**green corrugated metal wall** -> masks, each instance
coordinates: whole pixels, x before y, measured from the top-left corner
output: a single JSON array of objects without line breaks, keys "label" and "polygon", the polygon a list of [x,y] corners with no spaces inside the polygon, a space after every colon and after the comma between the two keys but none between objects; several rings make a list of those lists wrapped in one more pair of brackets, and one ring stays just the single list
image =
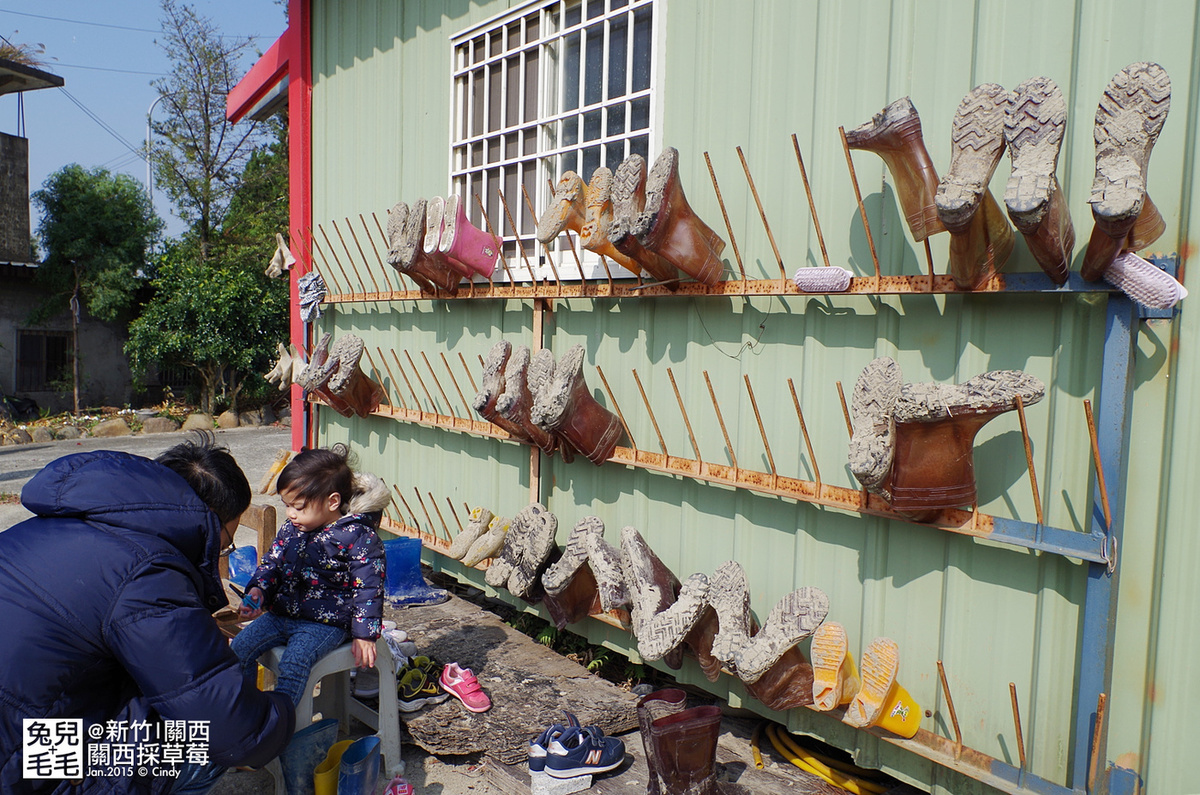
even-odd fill
[{"label": "green corrugated metal wall", "polygon": [[[1200,13],[1190,2],[1042,2],[713,2],[657,0],[659,112],[651,155],[666,143],[680,149],[682,179],[695,210],[726,237],[702,154],[709,151],[750,278],[771,278],[779,271],[733,147],[742,145],[787,270],[821,261],[789,135],[799,137],[832,261],[866,275],[872,267],[836,129],[863,122],[892,99],[909,94],[921,113],[928,150],[941,170],[948,164],[950,122],[960,97],[978,82],[1017,83],[1043,73],[1062,86],[1070,114],[1058,171],[1076,224],[1078,262],[1091,227],[1088,197],[1094,164],[1091,119],[1111,74],[1134,60],[1159,61],[1173,77],[1173,110],[1153,155],[1149,187],[1168,224],[1156,250],[1184,250],[1197,213],[1194,202]],[[888,521],[627,468],[553,459],[542,461],[543,495],[560,520],[560,543],[576,520],[594,512],[615,544],[623,525],[635,526],[680,578],[735,558],[748,570],[753,608],[761,617],[792,588],[813,584],[825,590],[855,649],[883,634],[902,648],[901,680],[933,715],[922,725],[950,737],[934,663],[944,660],[967,746],[1017,764],[1007,683],[1020,693],[1030,770],[1062,785],[1073,765],[1071,728],[1086,567],[1074,561]],[[600,393],[594,365],[602,366],[640,448],[657,450],[656,436],[630,372],[637,369],[671,454],[693,456],[665,369],[675,374],[704,460],[730,463],[702,375],[711,376],[740,466],[767,470],[766,455],[741,377],[750,376],[780,474],[812,478],[785,379],[794,379],[825,483],[855,486],[845,466],[845,430],[834,382],[849,386],[874,355],[894,355],[909,380],[961,381],[983,370],[1020,367],[1048,382],[1048,398],[1027,411],[1046,523],[1083,532],[1090,513],[1090,462],[1081,399],[1098,397],[1104,322],[1103,297],[944,297],[577,300],[557,303],[545,342],[559,355],[577,341],[586,345],[589,387]],[[1191,521],[1197,512],[1197,421],[1189,408],[1197,377],[1194,312],[1177,320],[1144,322],[1139,335],[1114,682],[1110,706],[1109,757],[1138,770],[1152,792],[1184,792],[1190,725],[1200,694],[1186,663],[1200,654],[1193,618],[1200,599],[1191,574],[1200,552]],[[509,8],[508,3],[313,0],[313,217],[345,258],[330,221],[382,215],[391,204],[449,190],[450,36]],[[399,486],[414,509],[413,490],[511,515],[529,501],[529,452],[515,444],[377,419],[349,421],[322,411],[318,426],[320,442],[350,441],[366,466]],[[468,402],[472,395],[457,355],[473,364],[500,338],[530,344],[533,312],[526,301],[339,304],[317,326],[362,335],[372,354],[409,351],[442,413],[451,413],[419,355],[424,351],[459,416],[465,413],[437,354],[445,352]],[[986,513],[1035,521],[1017,418],[1009,413],[983,429],[975,446],[981,507]],[[780,717],[936,792],[966,793],[987,788],[808,710]],[[905,229],[881,159],[859,152],[855,160],[884,274],[921,272],[925,255]],[[627,649],[629,636],[592,621],[592,638]],[[739,683],[723,678],[718,693],[753,708]],[[947,237],[932,238],[937,272],[945,272]],[[1019,240],[1011,270],[1037,268]],[[992,183],[1000,197],[1009,170],[1005,161]],[[680,677],[708,685],[689,662]]]}]

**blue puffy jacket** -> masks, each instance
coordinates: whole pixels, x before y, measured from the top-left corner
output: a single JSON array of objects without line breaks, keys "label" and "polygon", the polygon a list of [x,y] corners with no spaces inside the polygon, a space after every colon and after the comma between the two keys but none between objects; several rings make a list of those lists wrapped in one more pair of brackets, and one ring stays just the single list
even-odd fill
[{"label": "blue puffy jacket", "polygon": [[24,717],[83,718],[85,727],[104,722],[166,719],[209,722],[209,757],[218,764],[260,766],[279,754],[291,737],[295,711],[286,696],[260,692],[241,675],[238,662],[210,614],[226,602],[216,571],[220,541],[219,520],[179,475],[154,461],[125,453],[102,451],[67,456],[50,464],[24,486],[21,502],[37,516],[0,533],[0,690],[0,792],[159,792],[170,788],[172,778],[88,778],[75,790],[65,781],[22,780],[21,730]]}]

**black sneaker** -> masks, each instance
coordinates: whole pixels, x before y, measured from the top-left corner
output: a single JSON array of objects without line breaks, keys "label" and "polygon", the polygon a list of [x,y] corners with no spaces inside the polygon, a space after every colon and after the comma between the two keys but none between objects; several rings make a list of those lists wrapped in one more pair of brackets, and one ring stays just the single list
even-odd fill
[{"label": "black sneaker", "polygon": [[414,712],[430,704],[440,703],[448,698],[449,694],[441,690],[437,682],[436,676],[427,676],[425,672],[418,668],[410,668],[402,676],[398,689],[398,709],[403,712]]}]

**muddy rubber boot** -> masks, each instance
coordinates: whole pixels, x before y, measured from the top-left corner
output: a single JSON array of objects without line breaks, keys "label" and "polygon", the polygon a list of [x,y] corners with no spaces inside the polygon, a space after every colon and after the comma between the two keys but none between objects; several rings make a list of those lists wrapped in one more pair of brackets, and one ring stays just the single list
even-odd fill
[{"label": "muddy rubber boot", "polygon": [[334,345],[330,354],[331,358],[337,356],[338,368],[328,382],[329,390],[348,404],[355,414],[362,418],[368,417],[379,408],[385,393],[381,386],[361,371],[361,358],[365,347],[361,338],[351,334],[342,336]]},{"label": "muddy rubber boot", "polygon": [[[634,527],[624,527],[621,534],[622,567],[631,605],[631,623],[634,636],[641,638],[654,617],[673,605],[681,588],[679,580],[652,550]],[[664,664],[677,671],[682,665],[682,647],[677,647],[663,657]]]},{"label": "muddy rubber boot", "polygon": [[475,542],[486,532],[493,517],[492,512],[482,507],[476,507],[471,510],[466,528],[455,537],[446,554],[453,559],[462,560]]},{"label": "muddy rubber boot", "polygon": [[565,230],[580,232],[585,222],[586,205],[585,200],[585,185],[581,177],[574,171],[566,171],[557,183],[551,201],[538,220],[536,235],[539,242],[548,245]]},{"label": "muddy rubber boot", "polygon": [[540,577],[545,593],[543,602],[557,628],[561,630],[568,624],[577,622],[590,615],[603,612],[597,580],[588,560],[589,536],[603,537],[604,525],[598,517],[588,516],[576,523],[569,536],[561,557],[547,568]]},{"label": "muddy rubber boot", "polygon": [[1010,218],[1025,238],[1035,259],[1046,274],[1058,285],[1066,282],[1074,240],[1074,230],[1065,200],[1056,177],[1056,167],[1065,128],[1066,106],[1060,89],[1053,80],[1040,75],[1025,81],[1014,91],[1005,119],[1005,136],[1012,162],[1012,170],[1005,190],[1005,202]]},{"label": "muddy rubber boot", "polygon": [[865,488],[888,498],[885,485],[893,463],[895,448],[895,426],[893,410],[902,386],[902,374],[896,362],[889,357],[880,357],[873,360],[864,368],[856,382],[851,402],[853,433],[848,450],[849,469]]},{"label": "muddy rubber boot", "polygon": [[719,621],[716,611],[710,606],[706,606],[702,611],[691,631],[685,640],[685,644],[693,653],[705,677],[711,682],[716,682],[722,673],[723,664],[712,652],[714,638],[719,630]]},{"label": "muddy rubber boot", "polygon": [[694,213],[687,201],[678,171],[678,151],[672,147],[666,147],[656,160],[646,180],[644,206],[633,229],[640,243],[698,281],[711,286],[719,282],[725,266],[720,258],[726,243]]},{"label": "muddy rubber boot", "polygon": [[647,790],[647,795],[661,795],[659,766],[655,756],[655,746],[652,740],[651,727],[654,721],[683,711],[686,707],[686,694],[681,689],[669,688],[656,691],[640,699],[636,708],[637,717],[649,771]]},{"label": "muddy rubber boot", "polygon": [[588,549],[587,538],[591,535],[603,536],[604,525],[600,517],[588,516],[577,522],[571,531],[561,557],[542,574],[542,584],[548,594],[555,595],[562,592],[580,569],[588,567]]},{"label": "muddy rubber boot", "polygon": [[896,195],[914,239],[919,242],[946,229],[938,217],[934,199],[939,185],[938,175],[923,141],[921,123],[916,108],[907,96],[890,104],[874,116],[871,121],[845,132],[848,148],[875,152],[884,160],[896,184]]},{"label": "muddy rubber boot", "polygon": [[579,229],[581,245],[585,248],[610,259],[631,273],[639,273],[640,267],[634,260],[617,250],[613,245],[609,237],[613,216],[611,193],[613,177],[612,171],[606,167],[599,167],[594,171],[586,191],[584,224]]},{"label": "muddy rubber boot", "polygon": [[1005,113],[1009,105],[1009,93],[997,84],[987,83],[975,88],[963,98],[954,117],[951,139],[952,156],[948,171],[939,184],[935,200],[938,217],[951,235],[950,252],[950,275],[961,289],[974,289],[1003,267],[1011,254],[1014,238],[1011,228],[987,187],[1005,149],[1004,128]]},{"label": "muddy rubber boot", "polygon": [[531,419],[531,412],[534,406],[534,400],[527,385],[527,370],[530,365],[530,352],[527,346],[521,345],[516,348],[509,357],[505,366],[504,377],[504,392],[497,400],[495,405],[497,417],[494,421],[503,420],[503,427],[514,426],[519,429],[523,436],[548,455],[553,453],[557,446],[555,437]]},{"label": "muddy rubber boot", "polygon": [[848,708],[843,719],[845,723],[860,728],[878,726],[902,737],[909,738],[915,735],[920,725],[922,714],[921,708],[904,687],[898,684],[899,652],[897,644],[889,638],[876,638],[863,653],[861,687]]},{"label": "muddy rubber boot", "polygon": [[778,602],[772,609],[761,628],[753,632],[749,603],[749,592],[744,570],[737,561],[727,561],[717,568],[710,584],[708,602],[717,613],[720,627],[713,641],[713,655],[730,667],[744,683],[753,684],[790,649],[817,629],[828,614],[829,603],[827,595],[819,589],[807,586],[796,589]]},{"label": "muddy rubber boot", "polygon": [[449,269],[462,278],[470,280],[475,273],[473,269],[445,255],[441,250],[442,235],[446,225],[446,201],[444,197],[434,196],[427,204],[425,216],[426,225],[422,248],[425,259],[434,263],[439,267]]},{"label": "muddy rubber boot", "polygon": [[472,407],[480,417],[507,432],[516,440],[528,443],[533,443],[525,428],[521,425],[501,415],[497,408],[497,403],[505,391],[505,374],[508,362],[512,354],[512,346],[507,340],[500,340],[492,348],[484,365],[481,388],[473,400]]},{"label": "muddy rubber boot", "polygon": [[557,594],[544,593],[542,602],[550,616],[551,621],[560,632],[570,624],[581,621],[589,616],[603,612],[600,604],[596,580],[590,568],[585,565],[578,569]]},{"label": "muddy rubber boot", "polygon": [[1142,209],[1137,218],[1134,225],[1124,243],[1125,250],[1138,251],[1146,248],[1154,242],[1165,232],[1166,224],[1157,207],[1148,194],[1145,194]]},{"label": "muddy rubber boot", "polygon": [[392,262],[392,253],[394,249],[396,261],[392,264],[402,272],[416,279],[422,279],[436,289],[444,291],[450,295],[455,295],[461,278],[460,274],[449,268],[442,262],[436,261],[425,254],[424,241],[427,235],[427,201],[422,197],[409,210],[407,219],[395,238],[389,236],[389,262]]},{"label": "muddy rubber boot", "polygon": [[685,580],[674,602],[668,607],[643,621],[637,634],[638,652],[644,659],[652,661],[661,659],[681,647],[702,616],[707,605],[710,586],[708,576],[702,573],[694,573]]},{"label": "muddy rubber boot", "polygon": [[617,250],[633,260],[654,280],[663,282],[675,280],[679,276],[677,268],[658,254],[645,248],[634,233],[647,200],[645,192],[647,172],[645,159],[635,153],[624,160],[617,169],[613,177],[611,193],[613,209],[613,221],[609,231],[609,239]]},{"label": "muddy rubber boot", "polygon": [[787,651],[754,682],[746,684],[746,692],[772,710],[783,711],[813,704],[813,667],[808,661],[799,647],[794,646]]},{"label": "muddy rubber boot", "polygon": [[314,348],[308,365],[298,378],[297,383],[309,394],[316,396],[340,414],[349,418],[355,411],[346,400],[330,390],[329,383],[339,368],[339,358],[330,355],[331,334],[325,333]]},{"label": "muddy rubber boot", "polygon": [[485,574],[485,581],[494,588],[506,587],[513,595],[524,598],[533,596],[535,586],[552,553],[557,529],[557,518],[542,505],[535,502],[523,509],[513,518],[511,528],[507,534],[500,559],[494,561]]},{"label": "muddy rubber boot", "polygon": [[412,270],[406,270],[402,265],[406,261],[402,253],[405,249],[405,231],[411,211],[405,202],[398,202],[389,212],[386,227],[386,233],[388,244],[386,259],[388,264],[417,283],[419,289],[431,293],[435,291],[434,285],[425,275]]},{"label": "muddy rubber boot", "polygon": [[973,464],[974,438],[981,427],[999,415],[1016,409],[1016,397],[1020,395],[1025,406],[1039,402],[1046,389],[1040,380],[1021,371],[1006,370],[984,373],[958,385],[930,383],[904,385],[894,408],[895,428],[895,455],[887,488],[892,508],[897,511],[924,517],[941,510],[976,504],[976,487]]},{"label": "muddy rubber boot", "polygon": [[621,553],[598,534],[590,534],[585,537],[589,565],[596,579],[598,594],[602,610],[606,612],[629,607],[630,599],[625,583],[622,565]]},{"label": "muddy rubber boot", "polygon": [[817,710],[828,711],[851,702],[859,690],[860,680],[853,656],[850,652],[844,627],[838,622],[825,622],[813,635],[811,646],[812,664],[814,676],[812,688],[813,704]]},{"label": "muddy rubber boot", "polygon": [[1099,103],[1095,120],[1096,170],[1090,200],[1096,231],[1116,242],[1107,245],[1093,233],[1080,271],[1086,280],[1098,280],[1120,251],[1142,210],[1145,196],[1148,164],[1155,143],[1163,127],[1170,108],[1171,82],[1165,70],[1156,63],[1136,62],[1124,68],[1112,78]]},{"label": "muddy rubber boot", "polygon": [[661,782],[661,795],[717,795],[723,790],[717,785],[715,757],[721,719],[720,707],[703,706],[683,710],[656,720],[649,726],[655,762]]},{"label": "muddy rubber boot", "polygon": [[537,390],[537,398],[530,416],[535,424],[565,439],[575,449],[597,465],[601,465],[611,457],[624,431],[619,417],[596,402],[584,379],[582,371],[584,352],[583,345],[574,345],[556,365],[552,383],[531,385]]},{"label": "muddy rubber boot", "polygon": [[477,228],[467,218],[464,201],[455,193],[446,199],[443,220],[443,226],[438,246],[438,252],[443,256],[475,273],[487,278],[492,276],[501,252],[501,245],[492,235]]}]

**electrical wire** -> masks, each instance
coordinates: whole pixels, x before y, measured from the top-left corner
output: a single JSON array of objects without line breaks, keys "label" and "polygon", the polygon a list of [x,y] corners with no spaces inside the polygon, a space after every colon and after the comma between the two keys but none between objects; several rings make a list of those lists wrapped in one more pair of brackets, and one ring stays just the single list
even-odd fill
[{"label": "electrical wire", "polygon": [[59,67],[63,67],[106,72],[163,77],[167,76],[167,72],[157,72],[117,69],[111,68],[80,65],[55,62],[50,66]]},{"label": "electrical wire", "polygon": [[[5,13],[32,18],[88,26],[155,34],[162,34],[162,29],[151,29],[72,19],[42,15],[5,9],[0,9],[0,13]],[[267,37],[261,35],[245,36],[237,36],[229,34],[222,34],[221,38],[258,39]]]},{"label": "electrical wire", "polygon": [[59,86],[58,89],[60,91],[87,116],[97,123],[100,127],[124,146],[131,152],[144,160],[146,155],[141,149],[131,143],[105,122],[78,99],[63,87]]}]

